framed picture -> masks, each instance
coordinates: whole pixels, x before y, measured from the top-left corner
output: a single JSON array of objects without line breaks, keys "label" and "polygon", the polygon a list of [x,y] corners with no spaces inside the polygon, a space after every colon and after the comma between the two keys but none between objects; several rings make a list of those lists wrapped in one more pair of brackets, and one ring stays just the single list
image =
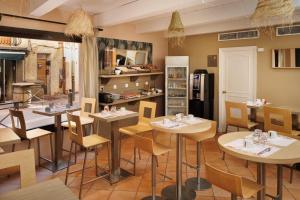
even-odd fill
[{"label": "framed picture", "polygon": [[207,58],[207,66],[210,67],[217,67],[218,63],[217,55],[208,55]]}]

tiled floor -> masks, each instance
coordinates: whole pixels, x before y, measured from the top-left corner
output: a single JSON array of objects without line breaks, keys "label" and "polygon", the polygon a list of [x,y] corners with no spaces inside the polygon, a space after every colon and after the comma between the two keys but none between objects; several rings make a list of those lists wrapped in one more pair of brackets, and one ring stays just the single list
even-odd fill
[{"label": "tiled floor", "polygon": [[[83,193],[83,200],[90,200],[98,199],[105,200],[129,200],[138,199],[151,194],[151,157],[146,153],[142,152],[142,159],[137,162],[137,175],[126,179],[116,184],[112,185],[103,180],[99,180],[90,184],[84,186]],[[224,162],[221,158],[221,154],[214,139],[203,143],[202,148],[202,163],[207,162],[221,169],[226,170],[247,177],[251,179],[255,179],[256,173],[256,164],[250,163],[248,168],[245,167],[245,161],[227,155]],[[175,173],[176,169],[175,160],[175,149],[170,153],[168,163],[166,163],[167,156],[159,157],[159,171],[163,173],[166,166],[167,168],[167,175],[172,177],[173,180],[164,180],[157,174],[157,195],[166,186],[175,183]],[[289,170],[284,169],[284,200],[291,200],[300,199],[300,172],[295,171],[293,184],[288,184]],[[214,186],[206,191],[197,192],[197,199],[210,200],[221,200],[230,199],[230,193]],[[14,175],[9,178],[4,178],[0,179],[0,192],[4,192],[15,189],[19,187],[19,179],[18,175]],[[267,192],[273,194],[276,192],[276,168],[271,165],[267,165]],[[57,177],[64,181],[65,177],[65,170],[59,172],[54,174],[42,168],[38,168],[37,173],[38,181],[41,181]],[[77,196],[79,187],[80,177],[79,172],[70,176],[68,186]],[[194,142],[188,140],[187,145],[187,155],[188,162],[195,163],[196,157],[196,146]],[[132,139],[124,139],[122,147],[122,156],[128,158],[132,158]],[[105,166],[107,162],[106,157],[106,148],[100,150],[98,160],[100,165]],[[192,177],[196,175],[195,171],[184,166],[183,169],[183,181],[188,177]],[[95,172],[92,168],[87,171],[86,175],[87,179],[94,177]],[[89,166],[94,166],[93,153],[89,153],[87,158],[91,159],[88,163]],[[122,161],[121,166],[126,169],[131,170],[132,166],[126,162]],[[80,168],[83,154],[80,154],[79,163],[70,169],[76,169]],[[201,176],[205,178],[205,168],[202,164]],[[22,146],[17,148],[22,149]]]}]

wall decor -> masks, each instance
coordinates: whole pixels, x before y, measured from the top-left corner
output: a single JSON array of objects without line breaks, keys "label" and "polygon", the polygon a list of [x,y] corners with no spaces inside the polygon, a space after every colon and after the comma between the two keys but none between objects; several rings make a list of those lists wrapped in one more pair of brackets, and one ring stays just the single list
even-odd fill
[{"label": "wall decor", "polygon": [[217,67],[218,63],[217,55],[208,55],[207,58],[207,66],[210,67]]},{"label": "wall decor", "polygon": [[111,48],[130,50],[143,50],[148,52],[147,55],[147,62],[148,64],[152,64],[152,53],[153,47],[152,43],[143,42],[124,40],[114,39],[110,38],[106,38],[98,37],[97,40],[98,49],[99,59],[99,67],[100,69],[104,69],[105,63],[105,50],[108,48],[113,49]]}]

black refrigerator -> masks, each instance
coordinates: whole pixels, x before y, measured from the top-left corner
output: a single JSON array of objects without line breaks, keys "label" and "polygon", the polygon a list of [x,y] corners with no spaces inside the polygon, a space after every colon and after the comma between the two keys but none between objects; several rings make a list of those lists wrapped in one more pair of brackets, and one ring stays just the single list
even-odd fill
[{"label": "black refrigerator", "polygon": [[200,69],[196,69],[193,74],[192,72],[190,75],[189,88],[189,114],[193,114],[194,116],[203,118],[208,119],[213,119],[214,113],[214,74],[208,73],[207,70]]}]

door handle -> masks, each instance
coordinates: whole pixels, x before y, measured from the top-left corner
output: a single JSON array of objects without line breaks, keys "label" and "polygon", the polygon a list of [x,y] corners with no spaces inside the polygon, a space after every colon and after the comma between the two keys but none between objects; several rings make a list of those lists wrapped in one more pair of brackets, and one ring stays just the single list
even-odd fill
[{"label": "door handle", "polygon": [[224,94],[228,93],[224,90],[224,91],[221,92]]}]

